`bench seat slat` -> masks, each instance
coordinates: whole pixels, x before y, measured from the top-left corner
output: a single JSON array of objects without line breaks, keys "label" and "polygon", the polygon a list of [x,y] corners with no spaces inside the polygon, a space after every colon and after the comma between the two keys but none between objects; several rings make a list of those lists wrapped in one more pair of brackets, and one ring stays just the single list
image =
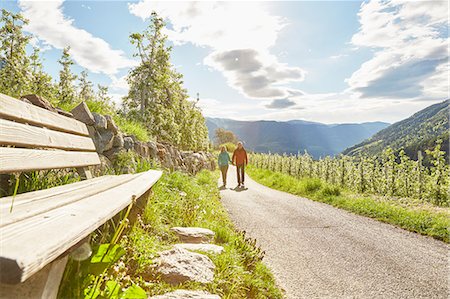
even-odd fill
[{"label": "bench seat slat", "polygon": [[55,131],[43,128],[36,127],[15,122],[2,119],[0,119],[0,145],[13,145],[23,147],[29,147],[33,148],[40,147],[61,149],[70,150],[91,151],[95,151],[95,147],[91,138],[62,132]]},{"label": "bench seat slat", "polygon": [[0,228],[0,269],[0,282],[7,283],[15,283],[22,282],[69,249],[130,204],[133,198],[141,196],[155,184],[163,172],[151,170],[146,172],[134,175],[132,180],[91,196],[45,213],[28,218],[14,224]]},{"label": "bench seat slat", "polygon": [[[111,176],[105,175],[88,180],[80,181],[64,185],[57,186],[46,189],[28,192],[16,195],[14,198],[14,207],[19,206],[23,204],[27,204],[34,201],[37,201],[50,196],[62,196],[66,194],[86,187],[95,184],[100,184]],[[8,196],[0,199],[0,210],[6,207],[10,207],[14,196]]]},{"label": "bench seat slat", "polygon": [[9,173],[25,171],[39,170],[63,168],[82,167],[101,164],[97,152],[82,152],[53,150],[38,150],[32,149],[12,148],[0,147],[0,173]]},{"label": "bench seat slat", "polygon": [[42,108],[27,103],[13,98],[1,93],[0,94],[0,116],[19,122],[32,124],[49,128],[59,131],[71,133],[84,136],[89,136],[89,133],[85,124],[79,121]]},{"label": "bench seat slat", "polygon": [[[10,205],[8,206],[4,204],[0,207],[0,228],[9,225],[13,225],[15,223],[30,217],[45,213],[54,209],[64,206],[105,191],[118,185],[123,184],[133,179],[133,175],[129,174],[128,175],[112,176],[108,176],[100,183],[96,182],[93,184],[88,180],[82,182],[86,184],[85,186],[69,192],[50,194],[48,196],[35,199],[31,201],[24,202],[23,200],[18,202],[18,204],[14,201],[12,212],[10,212]],[[8,197],[1,200],[6,202],[4,203],[12,203],[12,197]]]}]

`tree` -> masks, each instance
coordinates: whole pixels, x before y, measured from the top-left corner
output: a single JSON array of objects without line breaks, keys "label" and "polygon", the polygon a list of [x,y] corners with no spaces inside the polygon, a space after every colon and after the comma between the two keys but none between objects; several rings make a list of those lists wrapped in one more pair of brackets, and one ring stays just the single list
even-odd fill
[{"label": "tree", "polygon": [[109,104],[111,103],[111,98],[108,93],[108,88],[109,87],[98,84],[97,86],[98,90],[96,96],[97,101],[98,101]]},{"label": "tree", "polygon": [[59,74],[58,95],[58,100],[60,104],[73,104],[75,101],[75,96],[74,81],[76,80],[77,76],[72,73],[70,68],[74,63],[70,56],[70,46],[64,48],[62,56],[58,62],[62,65],[62,69]]},{"label": "tree", "polygon": [[79,79],[78,91],[78,95],[79,99],[83,101],[87,101],[92,100],[95,96],[95,95],[93,87],[93,83],[88,79],[88,75],[87,70],[83,70]]},{"label": "tree", "polygon": [[23,94],[28,92],[30,80],[29,63],[29,59],[26,53],[26,47],[29,41],[30,37],[23,34],[23,26],[29,22],[19,13],[16,14],[3,9],[0,21],[3,25],[0,29],[0,61],[3,65],[0,69],[0,92],[7,94],[14,97],[19,97]]},{"label": "tree", "polygon": [[209,143],[205,121],[199,109],[189,102],[187,92],[183,87],[182,75],[178,73],[170,62],[171,46],[166,46],[167,36],[161,32],[165,25],[162,18],[153,12],[147,29],[142,33],[134,33],[130,35],[131,43],[136,46],[137,52],[134,56],[140,58],[140,64],[131,70],[127,79],[129,86],[129,93],[124,99],[124,109],[129,117],[137,119],[146,125],[150,133],[161,141],[168,142],[179,146],[183,149],[206,149]]},{"label": "tree", "polygon": [[215,138],[216,142],[218,145],[223,144],[229,142],[233,143],[237,143],[237,138],[235,134],[232,131],[226,130],[222,128],[217,128],[215,131]]},{"label": "tree", "polygon": [[56,95],[56,88],[52,81],[52,77],[48,74],[43,71],[43,67],[42,62],[40,56],[40,49],[34,46],[32,55],[30,56],[31,78],[30,86],[29,88],[31,93],[36,94],[45,98],[53,102]]}]

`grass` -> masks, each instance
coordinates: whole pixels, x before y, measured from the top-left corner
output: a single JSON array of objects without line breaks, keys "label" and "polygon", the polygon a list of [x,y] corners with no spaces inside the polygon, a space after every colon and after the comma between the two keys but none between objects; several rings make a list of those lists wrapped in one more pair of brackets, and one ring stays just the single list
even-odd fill
[{"label": "grass", "polygon": [[383,222],[389,223],[410,231],[430,236],[439,240],[449,243],[450,211],[445,208],[437,209],[425,204],[421,205],[405,204],[405,201],[401,201],[393,199],[353,193],[348,190],[340,188],[339,186],[327,184],[318,179],[310,178],[303,178],[299,179],[288,175],[273,171],[260,169],[250,165],[247,169],[248,174],[256,181],[271,188],[297,195],[321,202],[361,215],[373,218]]},{"label": "grass", "polygon": [[[244,233],[235,229],[220,201],[217,185],[218,173],[204,170],[193,176],[178,172],[166,173],[154,187],[153,192],[144,210],[118,243],[123,250],[123,255],[106,269],[98,284],[98,291],[93,291],[94,282],[98,282],[93,273],[95,268],[90,260],[79,262],[71,259],[65,275],[64,284],[61,288],[59,298],[78,298],[88,294],[97,294],[110,298],[126,298],[123,294],[132,288],[139,288],[148,296],[158,295],[177,289],[205,290],[226,299],[251,298],[283,298],[283,293],[276,285],[272,274],[262,262],[263,253],[252,240],[247,239]],[[216,266],[214,281],[208,284],[186,283],[174,286],[161,281],[154,267],[154,262],[159,252],[170,248],[179,241],[169,229],[175,226],[197,226],[211,229],[216,233],[214,243],[224,247],[224,252],[218,255],[206,253]],[[110,242],[114,229],[118,224],[110,221],[92,237],[91,245],[95,256],[102,244]],[[117,285],[122,295],[111,295],[111,285]]]},{"label": "grass", "polygon": [[143,142],[147,142],[151,140],[150,136],[147,129],[145,127],[142,123],[136,121],[130,120],[120,115],[116,114],[115,114],[113,118],[115,122],[121,131],[127,135],[132,135],[136,136],[137,139]]}]

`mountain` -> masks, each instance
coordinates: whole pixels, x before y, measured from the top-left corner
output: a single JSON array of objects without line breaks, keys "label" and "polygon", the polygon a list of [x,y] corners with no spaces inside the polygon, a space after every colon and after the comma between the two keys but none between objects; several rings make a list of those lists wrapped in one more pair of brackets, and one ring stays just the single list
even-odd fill
[{"label": "mountain", "polygon": [[343,154],[352,155],[366,154],[367,155],[377,155],[381,153],[385,147],[390,147],[395,150],[404,149],[407,155],[416,160],[418,150],[423,152],[427,149],[431,149],[435,147],[435,142],[438,138],[443,140],[442,148],[446,152],[448,158],[449,136],[449,111],[450,99],[440,103],[432,105],[416,113],[410,117],[399,122],[395,123],[380,131],[370,138],[362,142],[343,151]]},{"label": "mountain", "polygon": [[337,124],[329,125],[320,123],[297,120],[284,122],[272,121],[241,121],[219,118],[207,118],[206,122],[209,132],[210,139],[214,141],[214,135],[215,129],[220,128],[232,131],[244,142],[246,148],[253,151],[266,153],[268,152],[293,154],[306,151],[315,158],[323,157],[328,155],[332,156],[338,154],[348,147],[358,143],[371,136],[380,130],[386,128],[389,124],[381,122],[374,122],[358,124]]}]

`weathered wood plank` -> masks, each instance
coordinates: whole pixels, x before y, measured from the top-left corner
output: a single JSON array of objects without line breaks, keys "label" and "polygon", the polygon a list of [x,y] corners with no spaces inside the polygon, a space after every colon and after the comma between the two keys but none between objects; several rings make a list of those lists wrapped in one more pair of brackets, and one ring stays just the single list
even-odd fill
[{"label": "weathered wood plank", "polygon": [[12,148],[0,147],[0,173],[9,173],[25,171],[64,168],[81,167],[100,164],[100,160],[96,152],[82,152],[53,150],[40,150],[16,148]]},{"label": "weathered wood plank", "polygon": [[[94,178],[90,180],[84,181],[80,181],[69,184],[63,185],[41,190],[19,194],[15,196],[14,201],[14,207],[22,204],[27,204],[31,202],[40,200],[52,195],[57,196],[62,196],[73,191],[85,188],[94,184],[100,184],[104,181],[110,179],[108,178],[112,176],[99,176],[101,177]],[[10,196],[1,198],[0,203],[0,209],[10,206],[12,201],[13,196]]]},{"label": "weathered wood plank", "polygon": [[11,119],[19,122],[32,124],[49,128],[59,131],[67,132],[79,135],[89,136],[87,128],[85,124],[76,120],[47,110],[40,107],[35,106],[0,93],[0,115],[3,118]]},{"label": "weathered wood plank", "polygon": [[[0,299],[22,298],[33,299],[56,299],[60,282],[69,256],[65,256],[56,260],[42,269],[25,282],[18,284],[0,284]],[[4,274],[0,271],[0,276]]]},{"label": "weathered wood plank", "polygon": [[49,129],[36,127],[11,121],[2,119],[0,119],[0,145],[10,145],[33,148],[40,147],[52,148],[68,150],[89,151],[95,151],[95,146],[91,138],[83,136],[75,135],[63,132],[55,131]]},{"label": "weathered wood plank", "polygon": [[[93,184],[87,184],[82,188],[78,188],[69,192],[59,193],[53,194],[49,193],[48,196],[36,198],[30,201],[24,202],[23,200],[18,202],[14,201],[13,209],[10,213],[11,202],[13,197],[9,197],[2,199],[2,204],[0,207],[0,228],[8,225],[12,225],[20,221],[64,206],[105,191],[109,189],[125,183],[133,179],[132,173],[127,175],[113,176],[108,176],[106,180],[102,180],[100,184],[98,181]],[[89,180],[85,180],[84,182],[89,182]],[[38,192],[29,192],[33,194]]]},{"label": "weathered wood plank", "polygon": [[133,198],[141,196],[159,179],[162,173],[158,171],[149,171],[134,176],[133,180],[126,183],[57,209],[26,219],[14,225],[9,225],[0,229],[0,250],[1,254],[0,261],[0,269],[7,269],[10,273],[9,277],[16,278],[16,281],[8,281],[8,283],[22,282],[62,254],[68,249],[73,246],[130,204]]}]

